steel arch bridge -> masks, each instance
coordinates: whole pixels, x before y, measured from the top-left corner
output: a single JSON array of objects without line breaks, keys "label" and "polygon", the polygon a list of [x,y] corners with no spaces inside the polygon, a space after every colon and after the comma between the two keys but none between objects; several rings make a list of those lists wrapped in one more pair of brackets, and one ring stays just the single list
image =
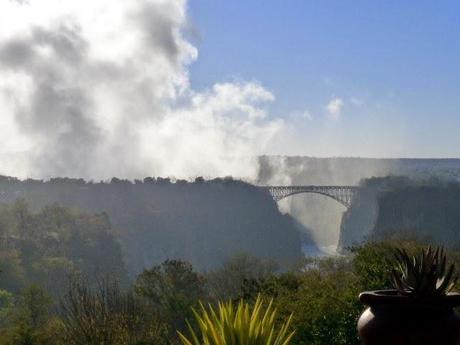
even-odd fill
[{"label": "steel arch bridge", "polygon": [[324,195],[333,199],[345,206],[347,209],[351,206],[354,196],[358,188],[357,186],[336,186],[302,185],[296,186],[264,186],[258,187],[269,193],[273,198],[276,202],[292,195],[304,193],[314,193]]}]

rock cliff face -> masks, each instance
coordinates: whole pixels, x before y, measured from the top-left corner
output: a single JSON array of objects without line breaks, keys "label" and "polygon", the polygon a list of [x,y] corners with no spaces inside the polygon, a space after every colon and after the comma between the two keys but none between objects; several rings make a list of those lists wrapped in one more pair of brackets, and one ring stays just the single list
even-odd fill
[{"label": "rock cliff face", "polygon": [[372,236],[375,225],[378,217],[379,211],[378,199],[384,189],[385,184],[383,179],[374,178],[372,179],[365,180],[361,183],[361,187],[355,195],[353,200],[352,207],[347,210],[343,215],[340,230],[340,237],[338,246],[339,250],[343,250],[355,244],[361,243],[364,240]]},{"label": "rock cliff face", "polygon": [[379,212],[373,232],[375,236],[386,236],[395,232],[416,236],[442,245],[460,247],[460,183],[436,181],[431,181],[419,183],[411,181],[386,192],[379,199]]},{"label": "rock cliff face", "polygon": [[234,255],[245,252],[263,258],[270,258],[287,265],[302,257],[300,237],[295,223],[290,216],[281,214],[271,196],[248,184],[230,179],[216,179],[208,181],[198,178],[193,182],[147,178],[142,181],[131,182],[114,179],[109,183],[87,183],[83,180],[63,179],[53,179],[48,182],[31,180],[23,181],[4,177],[0,182],[0,198],[5,202],[12,202],[19,198],[25,198],[32,207],[37,209],[51,203],[57,203],[94,212],[106,212],[115,229],[122,246],[127,267],[133,273],[169,258],[178,258],[188,260],[196,267],[203,270],[214,268]]},{"label": "rock cliff face", "polygon": [[407,178],[388,177],[390,178],[377,178],[364,181],[352,207],[344,214],[341,229],[340,247],[343,249],[349,246],[362,241],[367,238],[381,238],[391,236],[413,236],[430,242],[452,247],[460,247],[460,183],[456,182],[433,179],[427,180],[411,180]]}]

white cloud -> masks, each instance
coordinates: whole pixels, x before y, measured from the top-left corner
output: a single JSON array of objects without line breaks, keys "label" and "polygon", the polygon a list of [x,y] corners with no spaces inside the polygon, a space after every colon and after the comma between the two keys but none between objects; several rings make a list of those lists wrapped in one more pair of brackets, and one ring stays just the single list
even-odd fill
[{"label": "white cloud", "polygon": [[302,116],[303,118],[308,120],[311,121],[313,120],[313,116],[310,111],[306,110],[302,113]]},{"label": "white cloud", "polygon": [[358,107],[365,105],[365,101],[362,99],[354,97],[352,97],[351,99],[350,97],[350,102],[356,106],[360,106]]},{"label": "white cloud", "polygon": [[340,98],[335,98],[331,100],[330,101],[326,106],[326,109],[330,118],[337,119],[340,117],[344,103],[342,99]]},{"label": "white cloud", "polygon": [[312,121],[314,117],[312,113],[307,109],[303,110],[304,111],[298,110],[292,111],[292,112],[288,114],[286,118],[290,120],[291,121],[296,122],[308,120],[306,121]]},{"label": "white cloud", "polygon": [[198,56],[197,49],[185,39],[182,33],[187,23],[186,0],[127,0],[116,2],[109,0],[30,0],[26,3],[15,1],[0,1],[0,106],[2,113],[0,124],[7,134],[2,133],[2,147],[0,151],[0,174],[41,177],[60,175],[99,179],[114,176],[133,178],[150,175],[173,175],[180,177],[199,175],[231,175],[254,179],[257,173],[257,166],[252,157],[263,152],[270,141],[283,127],[283,122],[266,116],[266,105],[274,100],[274,95],[256,82],[218,83],[201,92],[194,91],[189,82],[189,66]]}]

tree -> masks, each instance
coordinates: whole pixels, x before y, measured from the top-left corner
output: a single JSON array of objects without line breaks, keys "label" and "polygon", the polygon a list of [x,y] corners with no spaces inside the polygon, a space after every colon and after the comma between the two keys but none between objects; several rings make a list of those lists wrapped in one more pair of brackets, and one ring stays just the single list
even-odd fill
[{"label": "tree", "polygon": [[265,281],[275,274],[277,266],[273,261],[260,259],[246,254],[240,254],[235,256],[228,261],[219,269],[207,274],[207,283],[212,298],[216,300],[222,300],[229,299],[237,300],[241,298],[255,298]]},{"label": "tree", "polygon": [[11,320],[12,324],[3,340],[5,344],[14,345],[56,345],[61,344],[60,331],[60,324],[56,318],[52,315],[51,310],[52,300],[43,289],[36,285],[31,285],[22,294],[19,304],[11,314]]},{"label": "tree", "polygon": [[98,288],[92,289],[85,280],[80,277],[71,280],[62,304],[62,319],[66,343],[73,345],[99,345],[103,344],[118,345],[129,345],[134,344],[153,345],[164,344],[166,339],[165,332],[167,326],[156,313],[131,291],[123,291],[117,282],[111,279],[101,281]]},{"label": "tree", "polygon": [[191,307],[196,306],[198,301],[205,297],[204,284],[204,280],[203,276],[193,270],[191,264],[180,260],[167,260],[160,265],[155,266],[150,269],[146,270],[138,276],[135,285],[135,291],[141,296],[147,299],[148,302],[159,310],[169,321],[173,329],[183,329],[185,325],[185,319],[191,315]]}]

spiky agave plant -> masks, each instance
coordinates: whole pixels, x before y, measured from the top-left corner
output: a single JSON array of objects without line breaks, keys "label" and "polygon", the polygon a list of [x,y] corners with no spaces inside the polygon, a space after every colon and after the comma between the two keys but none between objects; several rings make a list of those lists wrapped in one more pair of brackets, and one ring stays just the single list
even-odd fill
[{"label": "spiky agave plant", "polygon": [[292,315],[280,326],[276,328],[276,310],[273,306],[273,301],[270,301],[267,307],[264,307],[262,300],[259,296],[252,307],[247,303],[243,301],[239,302],[236,308],[232,302],[219,302],[216,311],[210,304],[207,308],[201,303],[200,312],[193,310],[199,329],[199,334],[197,334],[189,323],[188,326],[191,337],[189,338],[179,332],[180,339],[184,345],[288,345],[294,335],[294,331],[289,331]]},{"label": "spiky agave plant", "polygon": [[448,265],[445,250],[441,247],[436,248],[435,250],[430,247],[423,250],[416,255],[410,256],[405,249],[395,249],[396,268],[392,270],[391,278],[394,286],[400,294],[418,297],[433,297],[446,295],[453,288],[457,281],[458,277],[455,272],[455,264]]}]

